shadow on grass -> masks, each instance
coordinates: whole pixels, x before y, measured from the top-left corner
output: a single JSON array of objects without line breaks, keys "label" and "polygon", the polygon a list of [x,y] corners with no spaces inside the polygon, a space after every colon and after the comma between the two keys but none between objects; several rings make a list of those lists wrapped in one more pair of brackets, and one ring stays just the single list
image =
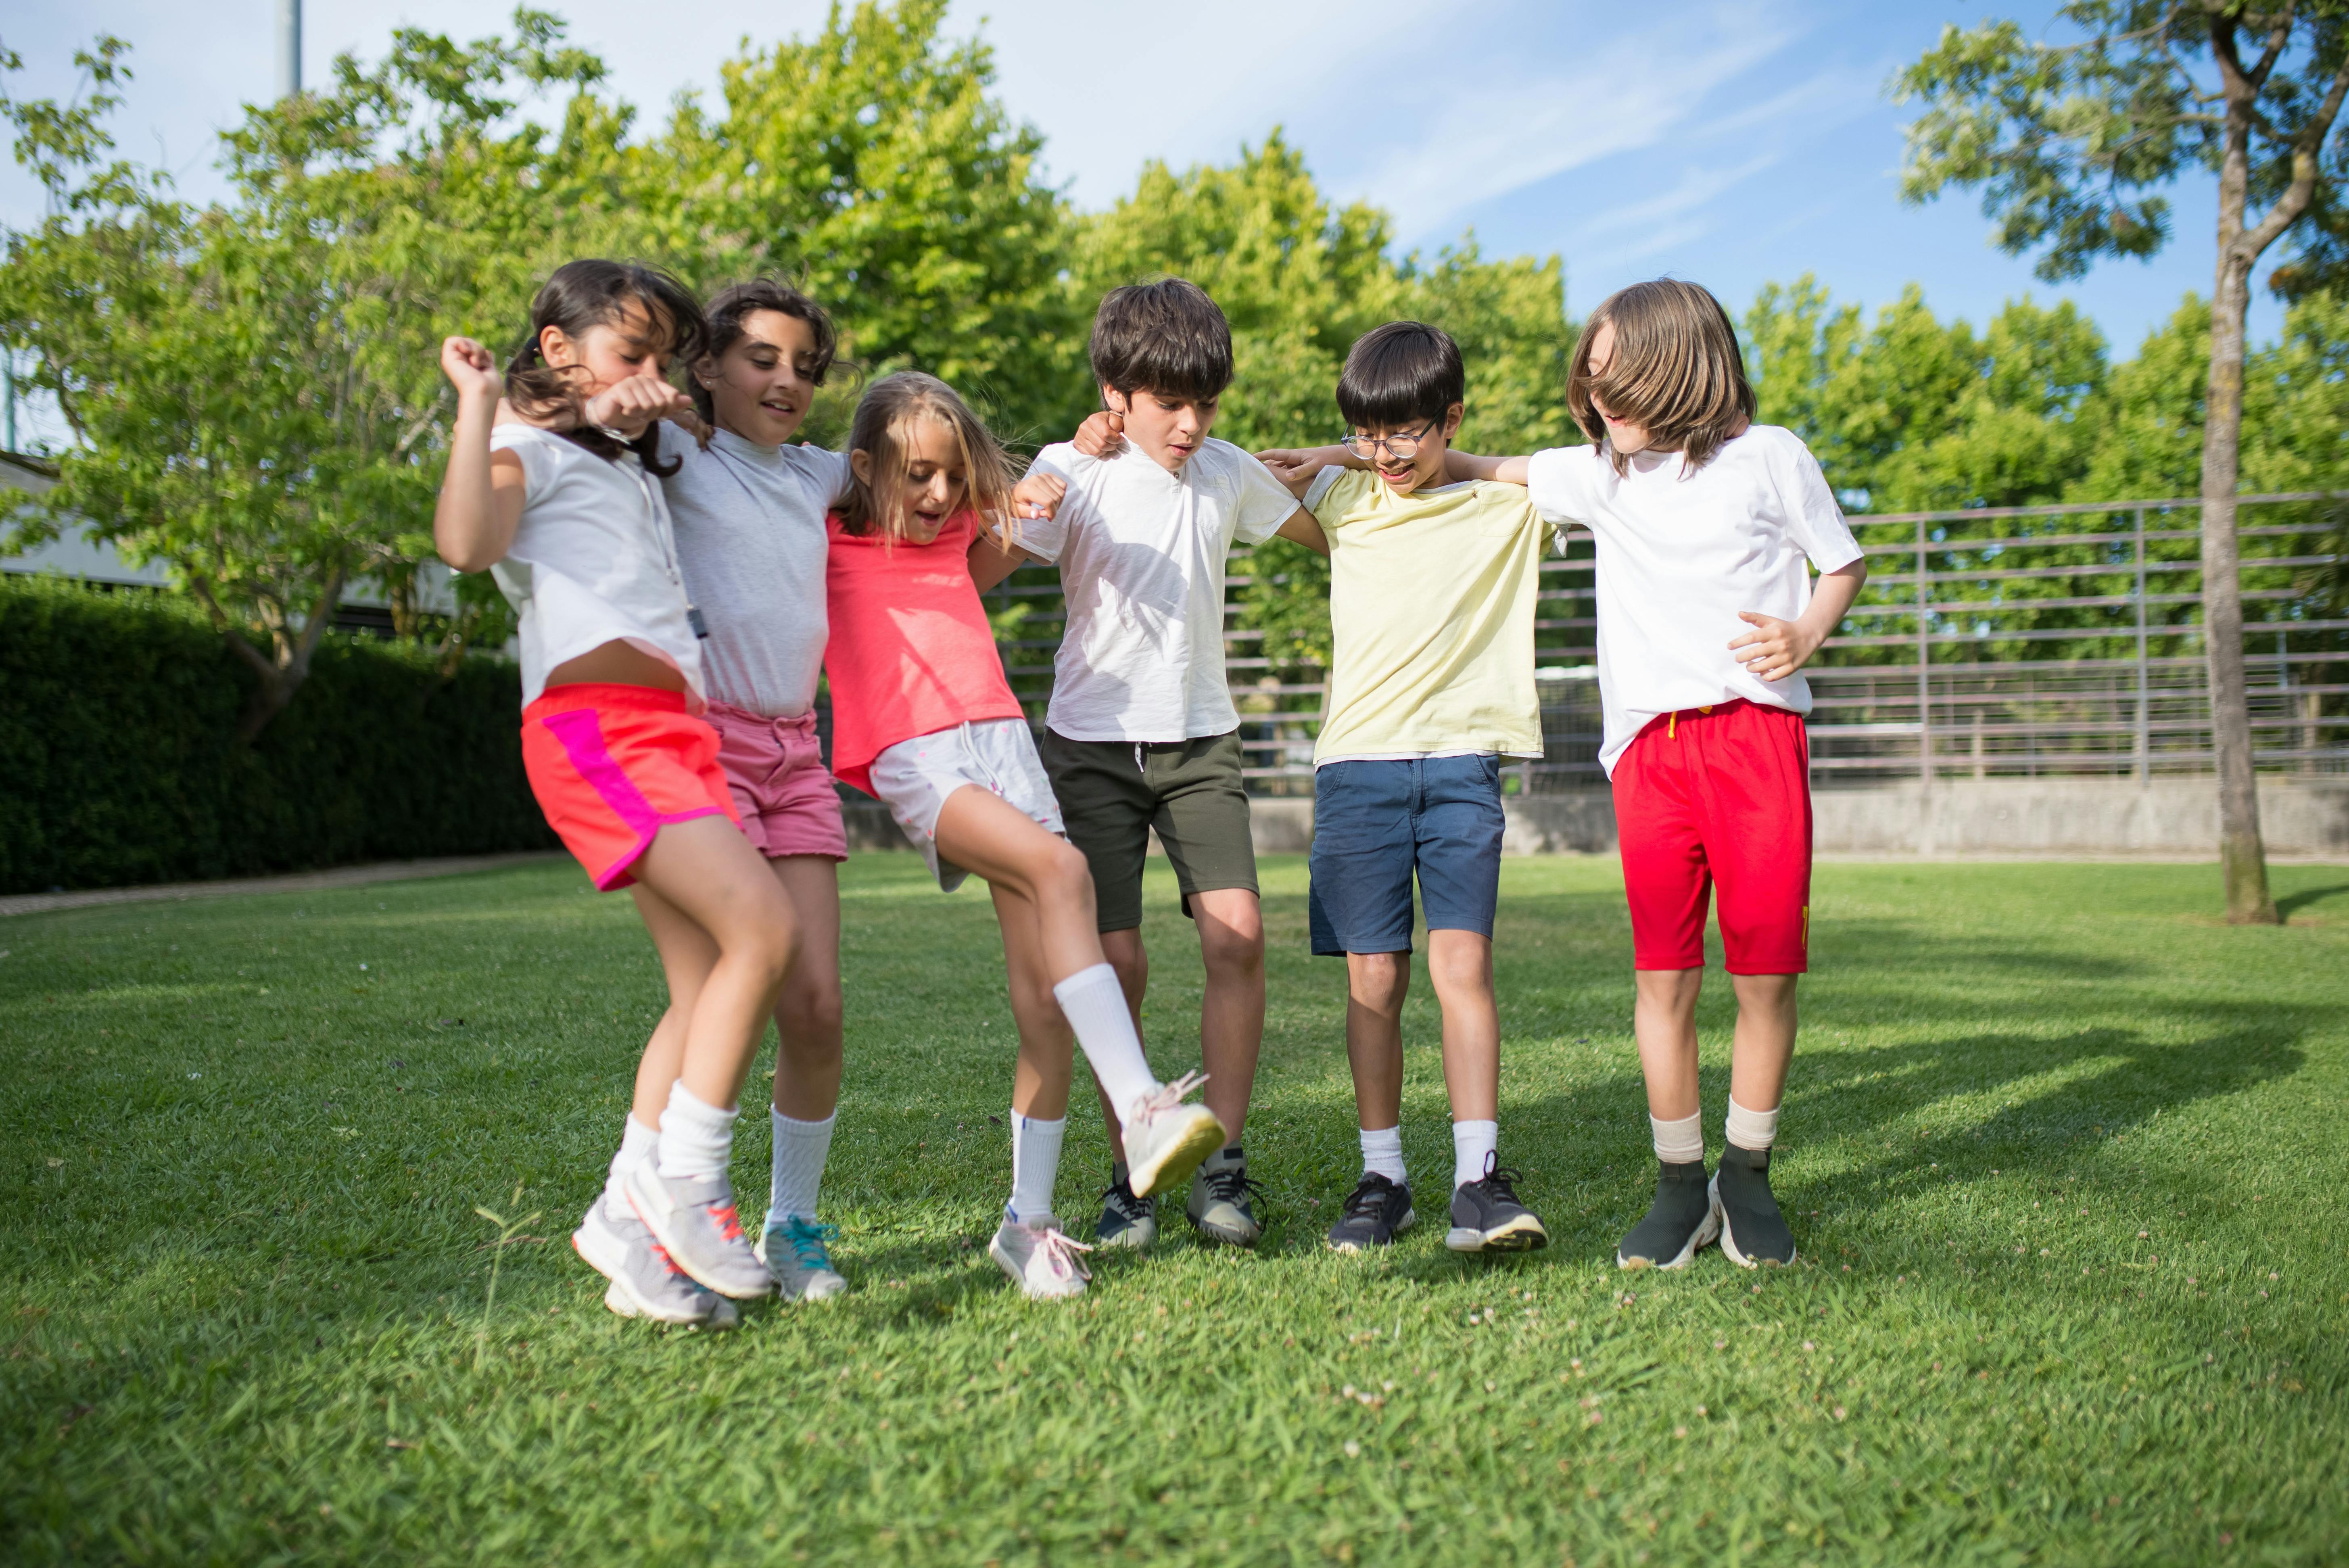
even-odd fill
[{"label": "shadow on grass", "polygon": [[2280,916],[2287,921],[2296,912],[2336,894],[2349,893],[2349,882],[2321,887],[2308,888],[2277,899],[2276,903]]}]

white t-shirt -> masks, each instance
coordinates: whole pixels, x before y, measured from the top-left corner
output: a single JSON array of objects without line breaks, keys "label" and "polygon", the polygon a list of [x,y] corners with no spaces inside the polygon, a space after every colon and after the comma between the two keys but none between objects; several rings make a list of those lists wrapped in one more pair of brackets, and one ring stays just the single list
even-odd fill
[{"label": "white t-shirt", "polygon": [[847,492],[850,472],[845,456],[812,446],[767,447],[719,428],[706,449],[676,425],[661,426],[660,459],[679,463],[678,471],[661,481],[670,511],[686,587],[704,618],[708,690],[710,699],[772,717],[797,717],[812,707],[828,633],[825,593],[826,511]]},{"label": "white t-shirt", "polygon": [[688,707],[698,713],[703,705],[701,660],[663,493],[631,451],[608,460],[549,430],[509,423],[492,429],[491,449],[513,452],[524,469],[524,507],[512,548],[491,570],[502,593],[518,612],[523,706],[540,696],[550,671],[611,641],[624,641],[674,665],[687,682]]},{"label": "white t-shirt", "polygon": [[1800,673],[1773,683],[1748,673],[1727,645],[1754,627],[1737,617],[1746,610],[1785,620],[1797,619],[1809,603],[1811,586],[1806,561],[1826,573],[1862,556],[1816,461],[1798,437],[1781,427],[1754,426],[1723,446],[1705,467],[1687,474],[1681,453],[1637,454],[1620,478],[1599,448],[1582,447],[1541,450],[1529,460],[1528,497],[1545,518],[1588,526],[1596,539],[1597,642],[1604,734],[1599,760],[1607,774],[1646,724],[1661,715],[1739,698],[1806,714],[1812,706],[1808,684]]},{"label": "white t-shirt", "polygon": [[1131,448],[1106,459],[1086,458],[1067,443],[1044,448],[1030,469],[1062,477],[1069,490],[1053,520],[1022,520],[1018,547],[1060,567],[1068,619],[1058,655],[1047,723],[1051,731],[1072,740],[1160,743],[1225,734],[1238,727],[1224,664],[1225,559],[1234,542],[1254,544],[1272,536],[1299,508],[1296,500],[1255,458],[1228,442],[1209,438],[1175,474]]}]

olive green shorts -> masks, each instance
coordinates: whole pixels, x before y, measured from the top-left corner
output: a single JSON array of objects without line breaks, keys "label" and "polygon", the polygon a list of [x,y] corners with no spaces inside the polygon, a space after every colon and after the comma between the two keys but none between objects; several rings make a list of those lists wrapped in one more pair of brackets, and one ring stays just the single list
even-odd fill
[{"label": "olive green shorts", "polygon": [[1038,748],[1061,808],[1067,836],[1090,860],[1096,893],[1099,929],[1105,932],[1136,928],[1142,922],[1142,883],[1150,834],[1154,828],[1177,877],[1186,917],[1192,894],[1227,889],[1257,890],[1247,798],[1243,788],[1241,748],[1237,731],[1167,744],[1072,740],[1046,729]]}]

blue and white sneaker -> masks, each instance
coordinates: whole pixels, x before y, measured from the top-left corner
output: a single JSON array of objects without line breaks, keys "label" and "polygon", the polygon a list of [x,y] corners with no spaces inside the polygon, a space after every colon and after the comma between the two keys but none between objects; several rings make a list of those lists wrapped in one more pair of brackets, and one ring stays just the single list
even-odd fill
[{"label": "blue and white sneaker", "polygon": [[794,1215],[778,1217],[771,1211],[753,1250],[774,1281],[782,1300],[827,1300],[847,1291],[847,1280],[833,1267],[827,1243],[839,1238],[838,1227]]}]

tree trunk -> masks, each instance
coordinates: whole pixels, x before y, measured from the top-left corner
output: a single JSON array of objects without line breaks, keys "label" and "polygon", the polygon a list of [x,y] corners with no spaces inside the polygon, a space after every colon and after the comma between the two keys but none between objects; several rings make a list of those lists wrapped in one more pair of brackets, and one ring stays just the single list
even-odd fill
[{"label": "tree trunk", "polygon": [[2220,849],[2228,921],[2231,923],[2280,923],[2267,878],[2249,723],[2236,519],[2251,256],[2242,242],[2248,188],[2248,119],[2230,112],[2226,158],[2220,170],[2217,272],[2212,305],[2200,490],[2203,624],[2220,818]]}]

